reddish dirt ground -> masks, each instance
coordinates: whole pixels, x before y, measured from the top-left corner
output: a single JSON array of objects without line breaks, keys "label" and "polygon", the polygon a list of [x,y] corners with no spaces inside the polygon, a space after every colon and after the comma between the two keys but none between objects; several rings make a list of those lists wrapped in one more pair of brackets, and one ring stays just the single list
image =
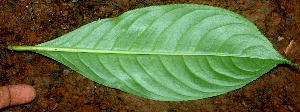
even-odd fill
[{"label": "reddish dirt ground", "polygon": [[[0,86],[12,84],[28,84],[33,86],[37,92],[37,96],[35,100],[27,104],[5,108],[1,111],[268,111],[282,111],[300,112],[300,77],[299,73],[300,69],[300,40],[299,36],[300,8],[300,2],[297,0],[272,0],[268,1],[264,0],[214,0],[210,1],[204,0],[177,0],[173,1],[163,0],[94,0],[90,1],[68,0],[0,0],[0,58],[1,62],[0,67]],[[53,60],[41,55],[30,52],[12,52],[7,49],[7,45],[36,45],[58,37],[93,21],[104,18],[113,18],[127,11],[138,8],[156,5],[173,4],[182,4],[184,3],[202,4],[214,6],[222,7],[238,13],[255,23],[260,30],[271,42],[276,50],[288,59],[297,64],[296,66],[281,64],[271,70],[256,80],[237,90],[224,94],[215,97],[191,101],[166,102],[149,100],[98,84],[73,71],[69,68]],[[285,54],[285,50],[293,39],[292,46],[288,54]]]}]

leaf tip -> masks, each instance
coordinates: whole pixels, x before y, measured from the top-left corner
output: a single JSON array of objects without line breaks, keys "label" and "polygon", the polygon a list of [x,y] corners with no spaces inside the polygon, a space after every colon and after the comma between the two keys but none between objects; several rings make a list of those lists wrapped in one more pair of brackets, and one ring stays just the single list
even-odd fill
[{"label": "leaf tip", "polygon": [[294,66],[296,66],[298,65],[294,63],[288,60],[286,60],[288,61],[284,63],[289,64]]},{"label": "leaf tip", "polygon": [[296,64],[291,62],[291,65],[296,66],[298,65]]}]

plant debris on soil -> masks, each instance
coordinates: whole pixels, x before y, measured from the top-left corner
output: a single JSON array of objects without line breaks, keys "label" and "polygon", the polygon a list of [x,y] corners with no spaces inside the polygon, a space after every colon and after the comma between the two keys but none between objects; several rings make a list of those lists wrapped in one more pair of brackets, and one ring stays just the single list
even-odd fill
[{"label": "plant debris on soil", "polygon": [[[0,111],[283,111],[300,112],[300,51],[299,25],[300,19],[300,1],[296,0],[283,1],[275,0],[230,0],[224,1],[210,0],[176,0],[172,1],[166,0],[1,0],[0,5],[0,58],[1,62],[0,67],[0,86],[14,84],[28,84],[33,86],[37,92],[37,97],[30,103],[22,105],[4,108]],[[94,82],[77,73],[69,68],[47,57],[31,52],[21,52],[11,51],[7,49],[7,45],[24,45],[28,46],[35,45],[57,38],[86,24],[99,19],[110,18],[116,17],[127,11],[139,8],[158,5],[165,5],[168,4],[202,4],[213,6],[221,7],[238,13],[255,23],[260,30],[271,42],[276,50],[288,59],[298,65],[294,66],[285,64],[281,64],[271,70],[256,80],[237,90],[224,94],[210,98],[188,101],[178,101],[174,102],[156,101],[150,100],[115,89],[110,88]]]}]

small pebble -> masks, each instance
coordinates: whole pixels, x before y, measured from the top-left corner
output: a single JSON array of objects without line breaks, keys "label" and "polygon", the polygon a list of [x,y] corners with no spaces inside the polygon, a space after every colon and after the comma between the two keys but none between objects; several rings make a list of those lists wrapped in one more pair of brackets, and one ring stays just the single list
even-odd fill
[{"label": "small pebble", "polygon": [[64,69],[66,70],[63,70],[63,74],[70,74],[72,72],[68,69]]}]

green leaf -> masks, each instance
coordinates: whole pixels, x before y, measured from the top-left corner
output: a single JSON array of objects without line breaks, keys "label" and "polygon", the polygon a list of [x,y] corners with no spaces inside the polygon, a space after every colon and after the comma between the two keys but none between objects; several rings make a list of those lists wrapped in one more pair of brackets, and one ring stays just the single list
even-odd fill
[{"label": "green leaf", "polygon": [[101,84],[130,93],[154,100],[165,101],[176,101],[193,100],[216,96],[242,87],[248,83],[256,79],[277,65],[283,63],[293,64],[282,56],[273,48],[271,43],[262,35],[253,23],[241,16],[233,12],[221,8],[202,5],[181,4],[179,5],[171,5],[155,6],[128,11],[120,16],[115,18],[104,19],[93,22],[58,38],[35,46],[10,46],[10,49],[17,50],[27,50],[39,53],[58,61],[90,79]]}]

